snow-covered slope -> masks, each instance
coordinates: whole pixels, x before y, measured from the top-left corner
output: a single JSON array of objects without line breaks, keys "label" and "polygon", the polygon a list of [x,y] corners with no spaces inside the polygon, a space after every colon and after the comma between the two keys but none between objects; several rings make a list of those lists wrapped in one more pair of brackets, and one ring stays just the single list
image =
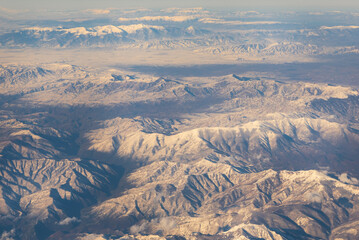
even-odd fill
[{"label": "snow-covered slope", "polygon": [[[203,160],[192,164],[164,162],[157,162],[141,168],[128,176],[127,180],[133,187],[125,192],[122,196],[108,200],[90,210],[88,214],[89,219],[116,219],[121,227],[128,228],[132,234],[151,234],[158,233],[191,237],[194,232],[198,234],[196,239],[207,239],[200,236],[208,234],[218,236],[209,239],[217,239],[225,236],[230,239],[237,239],[242,234],[248,237],[271,239],[265,236],[272,236],[272,239],[327,239],[331,237],[339,237],[344,232],[337,232],[331,236],[331,232],[343,223],[357,221],[355,215],[350,215],[357,211],[355,204],[358,200],[359,187],[350,186],[346,184],[317,171],[303,171],[297,172],[285,171],[277,172],[272,170],[256,173],[242,174],[227,163],[214,163]],[[90,222],[88,227],[93,227],[96,221]],[[349,239],[353,239],[357,236],[355,232]],[[351,225],[354,230],[356,225]]]},{"label": "snow-covered slope", "polygon": [[109,192],[117,183],[122,173],[121,169],[92,161],[72,161],[65,159],[60,160],[31,158],[31,160],[2,160],[0,164],[0,173],[1,179],[0,191],[1,195],[0,206],[0,223],[3,229],[16,227],[16,234],[17,238],[26,239],[41,238],[45,237],[39,231],[44,224],[60,229],[62,225],[69,227],[76,225],[81,221],[79,218],[81,209],[95,203]]},{"label": "snow-covered slope", "polygon": [[[253,16],[237,14],[212,13],[205,11],[200,14],[193,12],[171,13],[167,15],[154,15],[131,17],[120,17],[115,20],[109,20],[104,23],[93,21],[68,24],[61,22],[49,24],[40,23],[38,27],[24,23],[28,27],[16,28],[0,33],[0,48],[4,49],[15,48],[50,48],[63,49],[86,48],[119,49],[123,50],[144,49],[186,50],[190,52],[194,51],[205,59],[205,56],[212,55],[230,58],[235,61],[264,62],[308,62],[317,61],[317,57],[347,56],[359,54],[358,44],[359,28],[351,20],[350,13],[347,20],[341,16],[343,25],[334,25],[324,17],[329,13],[323,14],[324,20],[313,23],[305,21],[299,25],[297,16],[286,13],[287,21],[283,21],[283,16],[260,15]],[[352,24],[344,24],[345,21]]]},{"label": "snow-covered slope", "polygon": [[[349,129],[344,125],[319,119],[301,118],[295,119],[284,117],[273,120],[251,122],[230,128],[222,127],[200,128],[169,135],[158,133],[146,133],[135,129],[136,123],[128,120],[117,120],[116,124],[104,129],[99,129],[90,133],[87,137],[90,142],[89,150],[98,152],[111,153],[116,153],[119,157],[130,161],[151,162],[160,160],[182,162],[194,161],[204,158],[214,161],[224,161],[229,158],[240,163],[239,166],[245,169],[252,168],[259,170],[266,168],[304,169],[324,166],[339,169],[343,167],[346,162],[356,160],[359,153],[355,146],[359,146],[359,136],[354,129]],[[332,159],[327,159],[329,154]],[[353,170],[354,165],[349,167]]]},{"label": "snow-covered slope", "polygon": [[200,36],[209,32],[210,31],[200,30],[193,27],[180,28],[176,27],[170,27],[158,25],[151,25],[139,23],[138,24],[120,25],[116,26],[112,25],[101,26],[97,26],[89,28],[82,27],[68,28],[58,27],[54,28],[46,27],[32,27],[14,31],[0,36],[0,42],[2,46],[9,47],[47,47],[62,48],[85,47],[117,47],[121,44],[142,41],[147,41],[155,39],[172,38],[176,39],[176,38]]},{"label": "snow-covered slope", "polygon": [[73,239],[84,237],[145,239],[151,234],[154,239],[168,238],[217,239],[329,239],[334,238],[357,239],[358,218],[359,170],[357,163],[359,154],[359,92],[352,87],[300,82],[284,82],[271,79],[264,74],[230,75],[215,77],[164,78],[113,69],[98,69],[61,64],[45,64],[36,66],[14,65],[1,66],[0,99],[1,108],[0,129],[0,219],[2,235],[20,239]]}]

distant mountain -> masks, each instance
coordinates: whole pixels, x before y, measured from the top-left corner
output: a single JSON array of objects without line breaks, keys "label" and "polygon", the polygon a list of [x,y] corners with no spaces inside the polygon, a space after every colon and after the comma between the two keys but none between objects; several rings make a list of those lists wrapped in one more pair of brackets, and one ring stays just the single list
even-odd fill
[{"label": "distant mountain", "polygon": [[240,61],[247,60],[256,61],[285,62],[302,61],[308,58],[326,56],[350,54],[359,54],[357,37],[359,30],[354,26],[322,27],[314,29],[270,29],[266,30],[254,28],[250,30],[240,30],[232,31],[219,28],[216,24],[210,25],[199,22],[183,22],[172,25],[167,21],[153,22],[158,25],[149,25],[147,21],[145,23],[137,22],[126,25],[108,25],[104,26],[67,28],[61,27],[31,27],[0,34],[0,48],[26,48],[30,47],[41,48],[111,48],[130,49],[137,48],[141,49],[186,50],[194,51],[199,54],[203,53],[214,55],[229,56]]},{"label": "distant mountain", "polygon": [[187,37],[205,33],[209,31],[199,30],[192,27],[184,28],[170,27],[150,25],[140,24],[113,26],[114,25],[103,26],[99,26],[91,28],[80,27],[72,28],[64,28],[60,27],[56,28],[44,27],[33,27],[7,33],[0,36],[0,40],[1,46],[8,47],[53,47],[57,48],[80,47],[103,47],[116,46],[125,43],[130,43],[136,41],[146,41],[154,39],[174,38],[183,37]]}]

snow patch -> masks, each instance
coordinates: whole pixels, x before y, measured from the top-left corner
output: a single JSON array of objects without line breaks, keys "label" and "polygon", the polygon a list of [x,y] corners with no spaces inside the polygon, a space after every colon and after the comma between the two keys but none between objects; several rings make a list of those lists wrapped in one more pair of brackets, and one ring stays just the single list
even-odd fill
[{"label": "snow patch", "polygon": [[195,16],[143,16],[145,17],[133,18],[118,18],[118,21],[124,22],[129,21],[162,21],[179,22],[183,22],[193,20],[198,18]]},{"label": "snow patch", "polygon": [[268,25],[275,24],[279,24],[282,22],[274,21],[231,21],[218,18],[202,18],[198,20],[200,21],[199,22],[211,24],[218,24],[237,25]]},{"label": "snow patch", "polygon": [[151,29],[160,30],[164,30],[166,29],[162,26],[147,25],[143,24],[135,24],[131,25],[125,25],[117,26],[122,29],[128,33],[131,34],[143,29]]},{"label": "snow patch", "polygon": [[359,26],[352,25],[350,26],[329,26],[331,27],[327,26],[323,26],[319,28],[322,30],[338,30],[353,29],[358,29],[359,27]]},{"label": "snow patch", "polygon": [[338,176],[338,179],[342,182],[350,184],[358,185],[359,184],[359,180],[358,179],[353,177],[349,177],[347,173],[342,173],[342,174]]},{"label": "snow patch", "polygon": [[82,236],[76,238],[76,240],[105,240],[107,239],[103,237],[105,236],[98,234],[86,234]]},{"label": "snow patch", "polygon": [[81,221],[75,217],[70,218],[69,216],[68,218],[66,218],[62,220],[57,224],[60,225],[68,225],[73,223],[77,223]]}]

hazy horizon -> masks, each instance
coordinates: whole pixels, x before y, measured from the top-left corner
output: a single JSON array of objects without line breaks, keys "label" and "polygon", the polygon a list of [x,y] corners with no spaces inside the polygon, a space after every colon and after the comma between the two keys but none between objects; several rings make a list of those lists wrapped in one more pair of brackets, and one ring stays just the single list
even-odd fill
[{"label": "hazy horizon", "polygon": [[157,0],[147,1],[143,0],[127,1],[106,0],[102,1],[96,1],[92,0],[84,2],[78,0],[76,1],[65,0],[60,3],[53,1],[37,0],[31,1],[17,0],[13,1],[3,0],[0,3],[0,11],[8,13],[16,14],[18,10],[34,11],[37,10],[47,10],[51,11],[58,10],[75,10],[98,9],[125,9],[148,8],[154,9],[175,8],[186,8],[201,7],[211,9],[226,10],[224,9],[247,10],[257,10],[280,11],[309,11],[313,10],[318,11],[359,11],[359,2],[350,0],[341,1],[339,6],[337,1],[332,0],[328,1],[318,0],[313,1],[307,0],[298,1],[298,0],[288,2],[283,0],[268,1],[262,0],[256,0],[248,2],[240,2],[232,0],[217,1],[211,0],[207,1],[203,0],[195,1],[169,1]]}]

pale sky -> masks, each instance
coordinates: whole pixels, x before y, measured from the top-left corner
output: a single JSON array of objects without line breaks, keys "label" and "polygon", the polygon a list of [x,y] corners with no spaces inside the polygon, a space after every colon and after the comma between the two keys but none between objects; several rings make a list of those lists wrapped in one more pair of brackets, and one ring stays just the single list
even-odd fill
[{"label": "pale sky", "polygon": [[355,11],[359,11],[359,0],[0,0],[0,9],[7,9],[11,11],[13,9],[23,9],[34,10],[38,9],[53,10],[78,10],[98,8],[100,9],[111,8],[118,8],[122,9],[135,8],[160,8],[183,7],[202,7],[211,9],[215,8],[220,9],[229,9],[258,10],[321,10],[326,11],[334,10]]}]

